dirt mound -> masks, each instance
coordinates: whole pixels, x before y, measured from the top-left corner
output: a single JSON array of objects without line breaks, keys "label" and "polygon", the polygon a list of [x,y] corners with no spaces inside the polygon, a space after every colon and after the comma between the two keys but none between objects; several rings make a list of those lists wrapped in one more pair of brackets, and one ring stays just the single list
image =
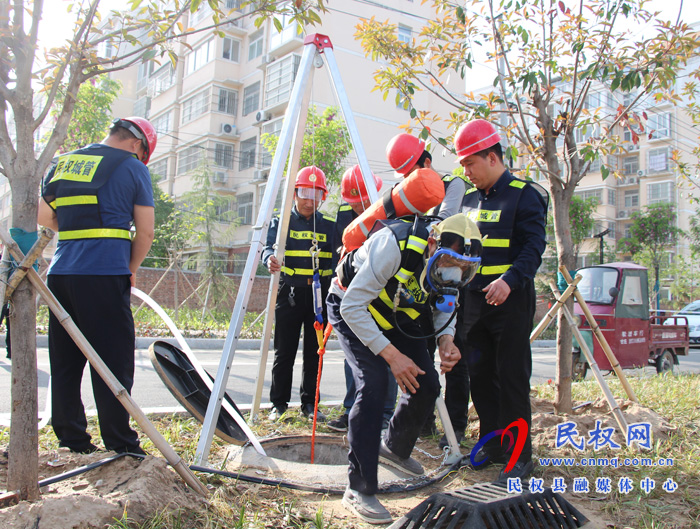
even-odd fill
[{"label": "dirt mound", "polygon": [[[102,528],[127,514],[130,520],[141,521],[157,512],[167,509],[193,510],[203,507],[203,500],[188,489],[181,479],[163,460],[149,456],[142,460],[126,456],[72,478],[42,488],[41,500],[33,503],[25,502],[0,511],[0,527],[13,529]],[[44,478],[63,473],[83,465],[94,463],[104,458],[105,454],[77,455],[62,450],[51,454],[40,453],[40,478]],[[6,474],[6,458],[2,464],[3,473]],[[5,474],[0,479],[6,480]]]}]

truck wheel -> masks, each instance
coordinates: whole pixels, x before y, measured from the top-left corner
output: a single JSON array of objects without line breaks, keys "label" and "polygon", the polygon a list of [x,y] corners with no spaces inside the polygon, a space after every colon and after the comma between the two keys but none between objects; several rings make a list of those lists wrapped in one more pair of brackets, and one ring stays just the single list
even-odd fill
[{"label": "truck wheel", "polygon": [[586,361],[582,359],[581,353],[574,353],[572,356],[572,381],[580,381],[584,380],[587,373],[588,365]]},{"label": "truck wheel", "polygon": [[655,362],[656,368],[658,374],[673,373],[674,361],[674,357],[672,352],[668,350],[664,350],[661,355],[657,358]]}]

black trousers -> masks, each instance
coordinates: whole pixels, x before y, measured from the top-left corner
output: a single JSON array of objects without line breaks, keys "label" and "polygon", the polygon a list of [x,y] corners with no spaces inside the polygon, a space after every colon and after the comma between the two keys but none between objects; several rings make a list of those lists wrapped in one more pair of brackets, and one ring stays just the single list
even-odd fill
[{"label": "black trousers", "polygon": [[[445,373],[445,403],[451,423],[457,437],[464,436],[468,422],[468,409],[470,394],[470,382],[469,371],[466,357],[467,351],[460,332],[455,337],[455,344],[459,349],[462,356],[457,364],[449,372]],[[457,322],[458,328],[463,326],[461,312],[457,317]]]},{"label": "black trousers", "polygon": [[[525,288],[513,290],[503,304],[496,306],[486,304],[484,292],[467,290],[463,305],[463,324],[457,329],[462,341],[466,346],[466,356],[471,383],[471,396],[480,421],[480,437],[484,436],[493,431],[506,428],[519,418],[523,418],[529,427],[524,448],[519,457],[519,461],[529,461],[532,456],[531,434],[530,379],[532,371],[532,357],[529,338],[532,327],[536,303],[534,285],[530,280]],[[486,446],[489,450],[502,451],[499,435]]]},{"label": "black trousers", "polygon": [[[351,368],[357,391],[355,401],[349,413],[349,487],[364,494],[376,494],[378,487],[377,472],[384,403],[387,388],[386,361],[364,345],[350,329],[340,315],[340,298],[332,293],[328,298],[328,316]],[[440,390],[438,375],[428,352],[426,341],[408,338],[395,329],[383,333],[399,351],[413,360],[426,374],[416,377],[420,386],[415,394],[402,393],[390,422],[385,438],[386,445],[402,459],[410,456],[425,420],[432,410]],[[416,324],[404,330],[413,335],[421,335],[420,327]]]},{"label": "black trousers", "polygon": [[[48,275],[48,286],[109,369],[129,393],[133,385],[135,336],[133,317],[130,308],[130,276],[76,276]],[[81,397],[81,381],[87,360],[52,312],[49,318],[49,351],[52,380],[52,426],[61,446],[79,450],[89,447],[91,439],[86,430],[87,422]],[[91,367],[91,378],[102,439],[107,450],[124,451],[139,447],[138,434],[129,426],[129,414],[94,369]]]},{"label": "black trousers", "polygon": [[[314,403],[317,383],[317,374],[319,362],[318,345],[314,323],[313,295],[311,286],[294,287],[294,306],[290,302],[291,286],[282,283],[279,289],[275,311],[274,356],[270,394],[270,400],[274,407],[286,407],[291,399],[291,390],[293,378],[293,368],[297,353],[301,332],[303,327],[303,367],[300,391],[301,406]],[[322,294],[324,308],[323,315],[326,322],[325,296],[328,288],[324,285]]]}]

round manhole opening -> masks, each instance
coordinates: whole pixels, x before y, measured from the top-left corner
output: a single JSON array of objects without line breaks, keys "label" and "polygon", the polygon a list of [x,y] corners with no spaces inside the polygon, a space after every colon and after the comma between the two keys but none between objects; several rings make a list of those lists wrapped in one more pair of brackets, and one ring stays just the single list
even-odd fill
[{"label": "round manhole opening", "polygon": [[[291,436],[259,440],[268,457],[289,462],[311,464],[312,436]],[[346,437],[326,436],[316,436],[314,444],[314,465],[341,465],[346,466],[348,462],[348,452],[349,448]]]}]

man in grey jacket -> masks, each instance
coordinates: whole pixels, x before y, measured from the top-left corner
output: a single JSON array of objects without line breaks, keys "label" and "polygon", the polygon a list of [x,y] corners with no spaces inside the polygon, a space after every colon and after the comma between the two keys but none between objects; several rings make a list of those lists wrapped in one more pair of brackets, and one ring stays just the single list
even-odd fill
[{"label": "man in grey jacket", "polygon": [[[473,277],[480,263],[481,240],[476,224],[461,213],[433,225],[425,219],[384,221],[385,227],[372,235],[361,247],[347,255],[340,263],[327,300],[329,321],[333,326],[353,373],[357,390],[355,402],[349,414],[349,485],[342,501],[346,507],[367,522],[381,524],[391,522],[391,515],[375,497],[378,487],[377,471],[378,461],[389,465],[408,475],[419,476],[424,472],[422,466],[410,456],[425,419],[431,411],[440,389],[438,375],[427,349],[426,334],[420,325],[420,315],[426,310],[433,310],[442,371],[447,373],[460,358],[460,352],[453,342],[455,298],[459,289]],[[386,369],[388,363],[402,393],[384,438],[380,438],[384,397],[387,383]]]}]

